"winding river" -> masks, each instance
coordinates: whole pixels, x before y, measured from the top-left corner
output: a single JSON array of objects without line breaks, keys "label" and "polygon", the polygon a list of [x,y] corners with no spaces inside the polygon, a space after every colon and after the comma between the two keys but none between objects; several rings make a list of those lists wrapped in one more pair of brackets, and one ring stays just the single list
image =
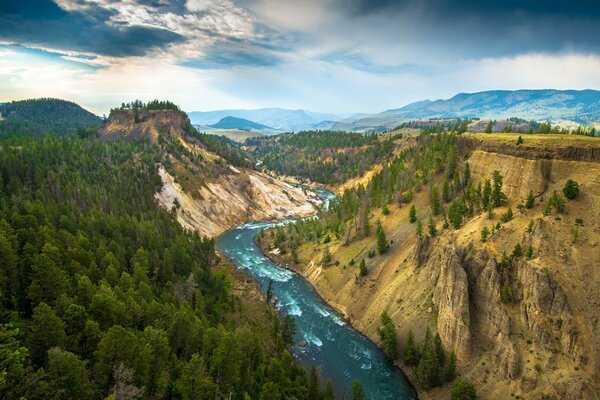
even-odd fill
[{"label": "winding river", "polygon": [[[393,367],[378,347],[341,318],[339,314],[324,302],[314,289],[304,278],[293,272],[280,267],[268,259],[254,242],[254,236],[262,229],[278,224],[293,223],[293,219],[280,222],[255,222],[244,224],[225,233],[216,240],[217,250],[232,260],[238,268],[245,270],[260,284],[262,290],[266,291],[269,279],[273,280],[273,296],[277,298],[277,307],[294,317],[296,325],[295,343],[306,341],[306,347],[293,346],[293,354],[303,366],[316,366],[323,377],[332,379],[337,398],[351,399],[351,383],[356,379],[360,380],[364,388],[367,400],[398,399],[415,399],[416,395],[410,383],[398,368]],[[334,198],[333,194],[324,190],[314,189],[326,203]]]}]

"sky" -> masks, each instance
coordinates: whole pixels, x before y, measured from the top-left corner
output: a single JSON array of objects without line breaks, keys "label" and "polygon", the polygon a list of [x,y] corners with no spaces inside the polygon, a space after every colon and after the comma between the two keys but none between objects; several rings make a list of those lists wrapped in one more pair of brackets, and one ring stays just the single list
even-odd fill
[{"label": "sky", "polygon": [[458,93],[498,89],[600,89],[600,2],[595,0],[374,0],[0,0],[0,101],[51,96],[71,100],[100,115],[113,107],[135,99],[170,99],[187,111],[198,111],[237,108],[279,107],[345,114],[377,112],[425,99],[448,98]]}]

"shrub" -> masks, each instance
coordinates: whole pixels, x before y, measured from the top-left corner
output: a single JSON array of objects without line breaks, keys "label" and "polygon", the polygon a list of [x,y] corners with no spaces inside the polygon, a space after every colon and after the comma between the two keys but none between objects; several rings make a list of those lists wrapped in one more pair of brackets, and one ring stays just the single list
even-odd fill
[{"label": "shrub", "polygon": [[571,200],[576,198],[578,195],[580,191],[578,183],[570,179],[569,179],[563,188],[563,193],[566,198]]},{"label": "shrub", "polygon": [[464,378],[459,376],[454,381],[452,385],[451,392],[451,400],[473,400],[477,399],[476,392],[474,385],[470,382]]}]

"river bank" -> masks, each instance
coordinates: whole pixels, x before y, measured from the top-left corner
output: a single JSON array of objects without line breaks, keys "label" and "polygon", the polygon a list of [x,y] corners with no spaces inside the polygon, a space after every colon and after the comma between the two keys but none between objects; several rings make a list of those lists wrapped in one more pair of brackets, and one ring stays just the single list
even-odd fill
[{"label": "river bank", "polygon": [[391,364],[380,349],[369,339],[350,325],[335,309],[325,302],[316,290],[303,277],[272,262],[260,249],[254,241],[255,235],[263,229],[281,223],[265,222],[252,222],[234,229],[217,238],[216,245],[219,252],[228,258],[239,268],[249,273],[259,284],[263,292],[267,290],[269,280],[273,281],[273,296],[277,298],[277,308],[294,317],[296,324],[295,342],[306,341],[306,347],[293,346],[292,351],[299,362],[305,365],[316,366],[320,371],[321,376],[332,379],[338,398],[349,397],[352,383],[355,379],[359,379],[363,385],[368,399],[416,399],[417,395],[413,387],[401,370]]}]

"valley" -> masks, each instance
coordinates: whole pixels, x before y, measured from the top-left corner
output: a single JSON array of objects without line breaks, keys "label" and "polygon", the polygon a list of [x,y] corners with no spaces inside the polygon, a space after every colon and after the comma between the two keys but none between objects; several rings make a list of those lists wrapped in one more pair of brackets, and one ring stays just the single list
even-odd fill
[{"label": "valley", "polygon": [[[442,199],[448,173],[420,167],[402,181],[402,170],[411,171],[412,159],[421,162],[431,149],[426,137],[420,137],[419,152],[405,154],[405,161],[400,164],[393,162],[370,178],[365,190],[351,195],[340,192],[341,201],[321,222],[288,229],[281,228],[261,234],[261,245],[266,253],[305,276],[326,300],[369,337],[380,343],[381,315],[385,312],[391,317],[399,338],[398,354],[403,352],[409,332],[420,342],[427,328],[438,332],[444,347],[456,354],[458,371],[472,379],[481,398],[594,398],[598,390],[598,372],[599,353],[597,309],[600,299],[596,266],[600,259],[598,221],[599,169],[596,139],[582,137],[524,136],[524,143],[517,145],[515,135],[464,135],[456,137],[456,170],[459,177],[452,190],[466,208],[458,220],[453,220]],[[499,171],[507,201],[490,213],[469,202],[469,187],[463,187],[467,162],[470,187],[475,188]],[[561,191],[568,178],[580,182],[581,194],[559,214],[546,208],[552,193]],[[374,236],[379,220],[389,247],[381,255]],[[444,398],[449,395],[447,387],[421,391],[422,398]],[[437,192],[443,208],[437,216],[432,212],[432,190]],[[412,379],[419,383],[418,369],[403,361]],[[536,199],[530,209],[524,206],[531,192]],[[409,187],[398,200],[393,195],[394,191]],[[410,223],[411,206],[416,210],[414,223]],[[365,260],[365,272],[361,273],[358,265]],[[372,226],[369,234],[363,233],[366,225]],[[515,253],[516,243],[524,250]],[[483,242],[482,230],[489,232]],[[530,245],[533,253],[524,256]],[[447,171],[443,158],[441,170]],[[513,217],[505,217],[509,208]],[[449,207],[457,203],[448,199]]]},{"label": "valley", "polygon": [[[49,380],[51,387],[22,384],[19,390],[0,385],[9,399],[18,393],[39,399],[38,390],[68,390],[56,376],[60,360],[76,357],[80,386],[68,389],[82,398],[96,398],[91,392],[117,393],[120,381],[162,399],[169,390],[181,397],[207,391],[218,398],[228,391],[263,399],[266,393],[285,393],[303,399],[307,389],[326,399],[361,396],[366,399],[415,398],[451,399],[457,389],[484,399],[507,398],[597,398],[600,355],[597,308],[600,304],[599,249],[600,153],[596,138],[582,134],[471,133],[457,120],[431,120],[419,129],[416,122],[386,133],[366,135],[356,132],[309,131],[248,138],[241,143],[196,130],[180,107],[167,101],[134,102],[115,108],[99,126],[82,127],[63,135],[38,137],[37,129],[23,122],[17,134],[2,136],[3,223],[0,237],[12,268],[4,272],[5,341],[14,347],[22,343],[34,354],[9,379],[21,383],[35,375]],[[108,346],[121,346],[120,336],[138,339],[131,347],[155,346],[153,333],[171,359],[142,369],[159,352],[113,354]],[[99,324],[96,342],[82,346],[72,327],[74,309],[82,310],[87,325]],[[240,364],[210,349],[217,341],[219,346],[264,354]],[[47,345],[40,342],[39,320],[46,318],[56,331]],[[205,382],[197,387],[181,371],[167,371],[166,365],[182,365]],[[44,233],[50,240],[35,241],[23,227]],[[36,270],[26,274],[28,250],[34,253]],[[289,374],[283,377],[267,371],[286,364]],[[177,318],[153,314],[155,309],[173,309]],[[110,227],[93,225],[99,214],[110,220]],[[121,307],[138,308],[135,319]],[[235,366],[223,382],[224,367]],[[24,325],[23,336],[11,329]]]}]

